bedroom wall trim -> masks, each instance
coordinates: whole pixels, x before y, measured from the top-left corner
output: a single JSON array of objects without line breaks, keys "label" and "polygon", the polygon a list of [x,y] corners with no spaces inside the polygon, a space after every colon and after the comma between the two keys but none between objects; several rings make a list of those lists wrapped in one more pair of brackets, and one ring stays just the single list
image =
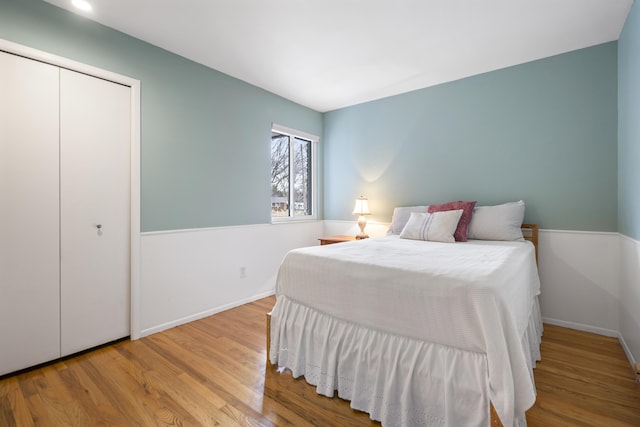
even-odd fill
[{"label": "bedroom wall trim", "polygon": [[229,303],[187,316],[140,331],[142,336],[147,336],[159,332],[194,321],[246,304],[275,294],[275,290],[271,290]]},{"label": "bedroom wall trim", "polygon": [[[151,232],[141,233],[141,336],[145,336],[226,310],[273,294],[278,267],[287,251],[300,247],[318,245],[318,237],[338,234],[357,235],[358,227],[354,221],[331,220],[284,224],[262,224]],[[540,229],[540,261],[539,268],[542,285],[541,302],[544,322],[552,324],[618,338],[631,363],[637,363],[640,343],[640,324],[625,307],[640,307],[640,242],[617,233]],[[389,223],[370,221],[365,231],[372,236],[386,235]],[[246,267],[247,277],[240,278],[239,267]]]},{"label": "bedroom wall trim", "polygon": [[620,233],[620,298],[619,319],[620,341],[625,352],[628,358],[632,364],[640,362],[640,310],[638,309],[640,306],[640,241],[626,235]]},{"label": "bedroom wall trim", "polygon": [[620,332],[617,336],[617,337],[622,347],[625,354],[631,365],[632,366],[633,366],[638,363],[639,358],[634,357],[634,354],[621,333]]},{"label": "bedroom wall trim", "polygon": [[606,232],[551,230],[540,230],[539,239],[539,271],[541,283],[541,292],[540,299],[543,321],[553,324],[610,336],[618,336],[619,326],[619,234],[614,232]]},{"label": "bedroom wall trim", "polygon": [[[539,270],[541,281],[542,293],[540,298],[544,322],[613,337],[619,336],[618,314],[619,310],[618,286],[619,282],[619,234],[614,232],[603,232],[541,229],[539,236]],[[357,228],[355,221],[344,221],[324,220],[324,234],[357,234]],[[366,231],[372,236],[385,235],[389,224],[380,222],[369,222]]]},{"label": "bedroom wall trim", "polygon": [[565,321],[543,316],[543,323],[559,326],[571,329],[580,330],[578,331],[588,332],[604,336],[620,338],[620,334],[618,331],[584,324],[580,323]]},{"label": "bedroom wall trim", "polygon": [[[251,224],[247,225],[233,225],[214,227],[206,227],[196,228],[182,229],[166,230],[152,231],[142,232],[141,236],[165,235],[172,234],[195,233],[200,233],[208,231],[218,231],[228,229],[245,229],[254,227],[259,228],[263,227],[267,224]],[[310,220],[306,221],[298,221],[295,223],[312,223],[319,222],[316,220]],[[276,226],[283,223],[276,223],[274,224],[268,224]]]},{"label": "bedroom wall trim", "polygon": [[141,335],[144,336],[199,319],[273,294],[278,267],[284,256],[289,250],[299,247],[317,245],[322,233],[322,221],[306,221],[283,224],[256,224],[244,226],[230,226],[195,229],[146,232],[142,234],[141,285]]}]

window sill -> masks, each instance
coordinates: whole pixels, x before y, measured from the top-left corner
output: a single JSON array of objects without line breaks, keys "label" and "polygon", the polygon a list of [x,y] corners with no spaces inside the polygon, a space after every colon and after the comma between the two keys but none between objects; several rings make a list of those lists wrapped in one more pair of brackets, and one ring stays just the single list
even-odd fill
[{"label": "window sill", "polygon": [[271,224],[274,225],[287,224],[296,223],[315,222],[322,221],[318,219],[313,217],[306,217],[304,218],[293,218],[273,219],[272,217]]}]

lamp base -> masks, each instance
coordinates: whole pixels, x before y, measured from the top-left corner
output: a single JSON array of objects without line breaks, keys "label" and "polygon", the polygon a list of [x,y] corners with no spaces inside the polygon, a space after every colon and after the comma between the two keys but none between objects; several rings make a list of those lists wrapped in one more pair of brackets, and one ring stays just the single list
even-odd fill
[{"label": "lamp base", "polygon": [[369,237],[364,231],[367,221],[365,216],[364,215],[360,215],[358,221],[358,225],[360,229],[360,233],[354,237],[358,240],[365,239]]}]

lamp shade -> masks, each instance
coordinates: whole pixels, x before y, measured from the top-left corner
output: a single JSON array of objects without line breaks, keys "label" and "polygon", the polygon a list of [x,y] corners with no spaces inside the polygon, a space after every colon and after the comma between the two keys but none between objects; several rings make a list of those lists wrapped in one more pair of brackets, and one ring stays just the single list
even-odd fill
[{"label": "lamp shade", "polygon": [[371,213],[369,209],[368,203],[368,199],[362,196],[360,196],[355,202],[354,208],[352,214],[357,215],[370,215]]}]

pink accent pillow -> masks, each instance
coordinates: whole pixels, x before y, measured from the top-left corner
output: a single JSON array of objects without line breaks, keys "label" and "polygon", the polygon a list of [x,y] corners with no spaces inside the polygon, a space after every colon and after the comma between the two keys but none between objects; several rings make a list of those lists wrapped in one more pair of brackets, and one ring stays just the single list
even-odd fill
[{"label": "pink accent pillow", "polygon": [[464,242],[468,241],[468,231],[476,201],[455,201],[437,205],[429,205],[428,210],[429,213],[445,211],[462,209],[463,211],[462,215],[458,223],[458,225],[454,234],[455,241]]}]

